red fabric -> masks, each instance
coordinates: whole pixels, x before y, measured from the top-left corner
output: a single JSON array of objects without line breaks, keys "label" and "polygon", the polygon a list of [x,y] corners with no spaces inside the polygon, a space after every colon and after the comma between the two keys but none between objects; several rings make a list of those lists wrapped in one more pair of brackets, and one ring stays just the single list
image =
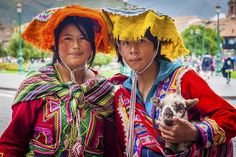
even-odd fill
[{"label": "red fabric", "polygon": [[191,111],[199,114],[200,118],[208,117],[216,121],[219,127],[223,128],[225,132],[226,136],[226,142],[229,142],[232,138],[236,136],[236,109],[231,105],[219,96],[210,88],[206,82],[193,71],[190,71],[186,73],[182,79],[181,88],[182,93],[183,97],[187,99],[190,98],[198,98],[199,102],[194,108],[195,111]]},{"label": "red fabric", "polygon": [[118,143],[115,132],[115,128],[114,121],[108,119],[104,119],[104,137],[103,135],[104,139],[104,157],[118,157],[117,149],[116,149],[119,144]]},{"label": "red fabric", "polygon": [[2,135],[0,139],[0,155],[1,153],[5,154],[2,156],[7,157],[23,157],[26,152],[28,146],[29,140],[32,135],[32,129],[35,122],[37,116],[37,112],[40,108],[43,103],[43,99],[38,99],[40,100],[36,100],[25,102],[19,103],[13,106],[12,110],[13,110],[12,114],[12,118],[11,122],[8,127]]},{"label": "red fabric", "polygon": [[[40,127],[41,121],[43,118],[37,116],[43,116],[39,114],[36,113],[42,108],[40,107],[44,104],[42,99],[38,99],[40,100],[36,100],[25,102],[24,102],[14,105],[12,109],[13,109],[12,120],[8,127],[2,135],[0,139],[0,157],[2,152],[3,153],[3,157],[23,157],[26,152],[28,148],[30,137],[32,137],[33,131],[33,126],[37,123]],[[104,157],[117,157],[118,155],[116,148],[118,144],[116,139],[114,122],[113,121],[109,119],[105,119],[104,122]],[[40,141],[46,141],[43,139],[37,139]],[[54,123],[54,122],[50,120],[50,123]],[[51,125],[46,125],[49,126],[53,126]]]},{"label": "red fabric", "polygon": [[129,77],[120,73],[118,73],[116,74],[110,78],[108,80],[112,83],[116,85],[118,85],[123,84],[126,79]]},{"label": "red fabric", "polygon": [[[195,105],[192,109],[189,110],[190,114],[189,120],[190,119],[196,120],[199,119],[203,120],[203,118],[208,117],[211,119],[215,120],[219,127],[223,128],[225,132],[226,136],[226,142],[229,142],[232,138],[236,136],[236,109],[231,105],[215,93],[202,78],[197,75],[194,71],[190,70],[183,77],[181,81],[181,90],[182,94],[185,99],[194,98],[199,98],[199,103]],[[130,94],[128,90],[124,90],[121,88],[115,93],[115,104],[117,132],[118,141],[120,142],[119,152],[119,156],[124,156],[122,152],[125,152],[125,134],[121,119],[117,109],[119,104],[119,98],[120,94],[126,95]]]}]

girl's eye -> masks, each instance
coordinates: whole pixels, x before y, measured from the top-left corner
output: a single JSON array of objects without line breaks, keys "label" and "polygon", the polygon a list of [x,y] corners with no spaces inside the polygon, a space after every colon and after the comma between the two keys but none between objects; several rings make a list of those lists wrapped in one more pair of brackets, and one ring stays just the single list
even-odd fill
[{"label": "girl's eye", "polygon": [[138,43],[144,43],[146,41],[144,39],[140,39],[139,38]]},{"label": "girl's eye", "polygon": [[86,39],[85,36],[80,36],[79,39],[82,40]]},{"label": "girl's eye", "polygon": [[129,45],[129,42],[128,41],[124,41],[123,40],[122,45]]},{"label": "girl's eye", "polygon": [[72,40],[72,38],[70,37],[65,37],[64,40]]},{"label": "girl's eye", "polygon": [[180,103],[181,104],[177,104],[175,107],[175,110],[178,112],[184,112],[185,108],[184,109],[184,104]]}]

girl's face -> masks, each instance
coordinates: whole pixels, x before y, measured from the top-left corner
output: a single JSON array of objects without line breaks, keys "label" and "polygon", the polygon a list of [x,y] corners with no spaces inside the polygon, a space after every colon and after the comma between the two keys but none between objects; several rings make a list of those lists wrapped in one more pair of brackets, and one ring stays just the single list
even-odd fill
[{"label": "girl's face", "polygon": [[154,56],[155,50],[154,43],[147,38],[145,37],[143,38],[138,40],[132,41],[125,40],[120,42],[119,48],[121,56],[122,56],[124,60],[129,66],[133,70],[138,72],[144,69],[151,61]]},{"label": "girl's face", "polygon": [[65,26],[60,35],[59,34],[59,38],[58,51],[61,58],[71,69],[74,69],[86,64],[92,52],[91,44],[75,25],[71,24]]}]

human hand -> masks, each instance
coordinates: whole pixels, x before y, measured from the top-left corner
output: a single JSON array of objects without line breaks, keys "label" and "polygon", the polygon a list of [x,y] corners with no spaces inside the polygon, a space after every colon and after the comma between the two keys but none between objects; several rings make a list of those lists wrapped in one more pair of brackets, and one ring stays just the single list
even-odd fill
[{"label": "human hand", "polygon": [[184,119],[180,118],[174,116],[173,119],[174,122],[172,126],[168,126],[163,123],[159,119],[157,123],[161,132],[162,137],[167,141],[165,142],[172,143],[178,143],[189,142],[194,140],[197,134],[197,129],[193,124],[188,121]]}]

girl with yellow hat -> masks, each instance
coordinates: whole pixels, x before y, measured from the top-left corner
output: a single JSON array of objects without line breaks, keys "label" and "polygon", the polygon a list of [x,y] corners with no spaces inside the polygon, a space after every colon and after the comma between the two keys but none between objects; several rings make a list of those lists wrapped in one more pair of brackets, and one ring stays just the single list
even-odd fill
[{"label": "girl with yellow hat", "polygon": [[52,62],[41,68],[37,71],[30,72],[25,80],[23,81],[18,90],[12,107],[13,111],[12,120],[0,139],[0,156],[6,157],[33,156],[56,156],[64,157],[71,156],[75,157],[92,156],[117,156],[114,152],[113,116],[114,110],[113,104],[114,88],[112,84],[102,77],[95,71],[90,68],[97,50],[103,52],[107,52],[108,46],[108,35],[106,23],[98,11],[87,8],[77,5],[72,5],[59,8],[50,9],[43,12],[36,16],[23,33],[22,36],[26,41],[44,50],[49,50],[53,51],[53,57]]},{"label": "girl with yellow hat", "polygon": [[[173,20],[167,16],[159,14],[151,10],[147,10],[143,8],[116,9],[112,8],[107,8],[103,10],[103,15],[107,22],[109,30],[118,54],[118,60],[123,64],[127,64],[132,70],[131,75],[125,80],[120,88],[116,91],[115,98],[115,108],[117,123],[117,137],[121,144],[119,156],[126,156],[130,157],[135,156],[146,157],[150,156],[154,157],[167,156],[216,156],[220,157],[225,156],[232,156],[233,151],[231,139],[236,136],[236,109],[212,91],[205,81],[196,73],[193,70],[174,61],[179,56],[187,54],[188,50],[184,47],[182,39],[180,35],[177,31]],[[184,99],[199,99],[198,103],[188,110],[188,119],[197,123],[193,124],[186,120],[175,117],[170,121],[173,125],[169,126],[159,120],[161,109],[156,107],[151,101],[152,97],[157,98],[161,101],[170,93],[180,93]],[[192,144],[181,152],[173,148],[165,149],[165,143],[169,143],[176,144],[186,142]],[[179,108],[179,110],[184,110],[184,108]],[[169,114],[173,114],[172,110]]]}]

